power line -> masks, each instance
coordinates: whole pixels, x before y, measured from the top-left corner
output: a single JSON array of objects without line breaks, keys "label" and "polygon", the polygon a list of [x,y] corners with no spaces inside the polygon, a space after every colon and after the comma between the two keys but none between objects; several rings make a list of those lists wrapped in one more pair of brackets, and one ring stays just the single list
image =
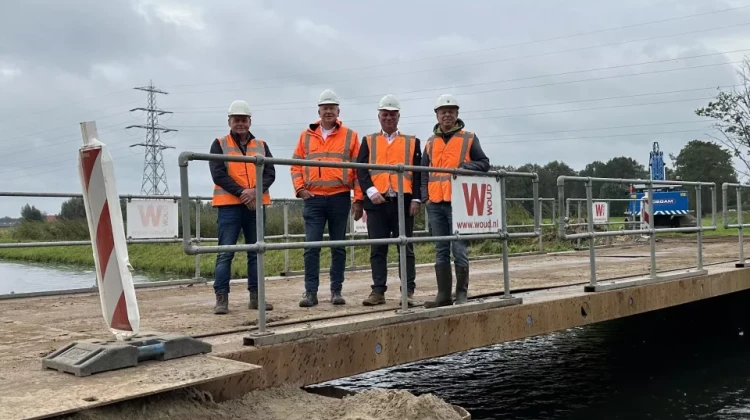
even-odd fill
[{"label": "power line", "polygon": [[173,132],[177,130],[167,128],[158,124],[158,116],[166,114],[171,114],[171,111],[167,111],[157,108],[155,94],[167,94],[167,92],[157,89],[151,80],[149,85],[144,87],[135,87],[134,89],[140,90],[148,92],[148,104],[146,108],[134,108],[129,111],[141,110],[147,112],[147,125],[131,125],[125,128],[141,128],[146,129],[146,142],[131,145],[130,147],[139,146],[143,146],[145,150],[142,184],[142,194],[149,195],[165,195],[169,193],[163,159],[162,150],[175,147],[165,145],[160,139],[160,133]]}]

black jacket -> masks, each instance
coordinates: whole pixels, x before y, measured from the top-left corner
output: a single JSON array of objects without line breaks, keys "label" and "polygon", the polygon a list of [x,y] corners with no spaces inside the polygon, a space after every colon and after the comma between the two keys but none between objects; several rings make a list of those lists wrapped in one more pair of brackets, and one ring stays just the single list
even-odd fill
[{"label": "black jacket", "polygon": [[[212,178],[214,183],[226,191],[238,197],[241,195],[244,188],[234,181],[228,173],[225,161],[210,161],[209,166]],[[273,164],[265,162],[263,170],[263,193],[267,192],[270,187],[275,181],[275,169]],[[224,154],[218,139],[214,139],[210,149],[210,154]],[[242,145],[235,135],[231,133],[233,139],[239,147],[243,154],[246,154],[246,146]],[[273,157],[268,146],[268,143],[264,141],[265,153],[266,157]],[[255,165],[250,163],[247,170],[255,170]],[[249,141],[255,138],[251,132],[250,134]]]},{"label": "black jacket", "polygon": [[[369,198],[367,194],[367,190],[374,186],[370,174],[370,170],[364,169],[357,169],[357,174],[360,187],[365,197],[363,207],[366,211],[377,207]],[[412,200],[421,200],[421,193],[420,189],[422,176],[422,172],[414,172],[412,175],[412,194],[404,194],[404,199],[407,209]],[[370,156],[369,143],[363,138],[361,143],[357,160],[358,163],[370,163]],[[420,166],[423,159],[419,139],[415,137],[415,147],[413,157],[414,166]],[[371,135],[367,135],[366,138],[371,138]]]}]

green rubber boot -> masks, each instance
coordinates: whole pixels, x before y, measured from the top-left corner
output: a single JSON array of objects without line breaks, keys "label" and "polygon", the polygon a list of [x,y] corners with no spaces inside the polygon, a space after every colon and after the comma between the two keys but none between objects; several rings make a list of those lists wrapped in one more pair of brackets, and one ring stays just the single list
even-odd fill
[{"label": "green rubber boot", "polygon": [[455,266],[456,274],[456,304],[463,304],[467,303],[468,288],[469,280],[469,268],[467,267]]},{"label": "green rubber boot", "polygon": [[433,308],[437,307],[448,306],[452,304],[451,292],[452,288],[452,269],[450,264],[435,265],[435,267],[438,290],[437,296],[434,301],[427,301],[424,305],[425,308]]}]

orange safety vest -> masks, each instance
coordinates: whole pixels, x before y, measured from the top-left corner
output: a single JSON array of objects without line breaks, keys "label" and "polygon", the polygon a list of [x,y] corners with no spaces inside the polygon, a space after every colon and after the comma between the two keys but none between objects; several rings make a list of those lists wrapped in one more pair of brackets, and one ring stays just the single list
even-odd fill
[{"label": "orange safety vest", "polygon": [[[385,136],[381,133],[375,133],[369,136],[368,146],[370,154],[369,164],[397,165],[401,164],[410,165],[414,165],[413,159],[416,143],[415,136],[398,134],[394,140],[389,144]],[[385,194],[390,188],[397,193],[398,189],[398,173],[385,170],[380,170],[370,169],[370,175],[374,186],[381,194]],[[404,194],[412,194],[412,172],[404,172],[403,187]],[[368,141],[366,136],[364,141]]]},{"label": "orange safety vest", "polygon": [[[359,143],[357,133],[339,122],[339,126],[323,141],[319,126],[314,130],[309,128],[302,132],[296,149],[293,155],[293,159],[335,162],[355,162],[359,151]],[[324,196],[337,194],[354,190],[354,200],[363,200],[363,196],[356,174],[356,170],[348,168],[319,167],[292,165],[290,169],[293,185],[296,192],[304,188],[314,195],[320,195]]]},{"label": "orange safety vest", "polygon": [[[231,178],[245,189],[256,188],[256,173],[254,164],[243,162],[225,161],[224,163]],[[218,139],[218,140],[225,155],[236,156],[251,156],[260,155],[265,157],[265,145],[264,141],[256,138],[249,141],[246,147],[246,154],[244,155],[239,147],[235,142],[231,135],[227,135]],[[217,185],[214,185],[212,204],[214,206],[220,206],[242,204],[240,198],[226,191]],[[271,202],[270,194],[266,192],[263,195],[263,204],[268,206]]]},{"label": "orange safety vest", "polygon": [[[470,161],[470,149],[473,143],[474,135],[472,132],[461,130],[456,133],[453,136],[447,143],[433,135],[427,140],[426,151],[430,158],[430,167],[449,168],[454,169],[459,167],[461,163]],[[428,180],[428,197],[429,201],[435,203],[451,201],[451,174],[438,172],[430,172]]]}]

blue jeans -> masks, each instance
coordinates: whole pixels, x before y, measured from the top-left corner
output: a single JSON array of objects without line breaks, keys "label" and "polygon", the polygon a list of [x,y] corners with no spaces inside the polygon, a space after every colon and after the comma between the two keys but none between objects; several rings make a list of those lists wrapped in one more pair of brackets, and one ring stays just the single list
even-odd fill
[{"label": "blue jeans", "polygon": [[[245,244],[253,244],[257,242],[256,225],[256,210],[250,210],[244,205],[235,205],[219,206],[217,222],[218,226],[218,245],[236,245],[241,230],[244,234]],[[215,270],[214,289],[216,293],[230,293],[230,286],[231,267],[235,252],[222,252],[217,255]],[[257,266],[257,253],[253,251],[247,251],[248,290],[255,293],[258,287]],[[265,229],[265,205],[263,209],[264,227]]]},{"label": "blue jeans", "polygon": [[[305,224],[305,241],[322,241],[325,227],[327,222],[330,240],[345,240],[351,207],[351,200],[350,193],[342,193],[329,196],[314,196],[304,201],[303,210],[303,216]],[[317,293],[319,285],[320,259],[320,248],[306,248],[304,251],[305,291]],[[346,260],[346,247],[335,247],[331,249],[332,259],[330,269],[330,290],[340,292],[343,284]]]},{"label": "blue jeans", "polygon": [[[429,203],[427,207],[429,222],[432,229],[432,236],[443,236],[452,235],[452,208],[450,202],[443,202],[439,203]],[[452,249],[454,261],[456,266],[469,267],[468,254],[468,247],[466,241],[436,241],[436,265],[450,264],[450,253]]]}]

